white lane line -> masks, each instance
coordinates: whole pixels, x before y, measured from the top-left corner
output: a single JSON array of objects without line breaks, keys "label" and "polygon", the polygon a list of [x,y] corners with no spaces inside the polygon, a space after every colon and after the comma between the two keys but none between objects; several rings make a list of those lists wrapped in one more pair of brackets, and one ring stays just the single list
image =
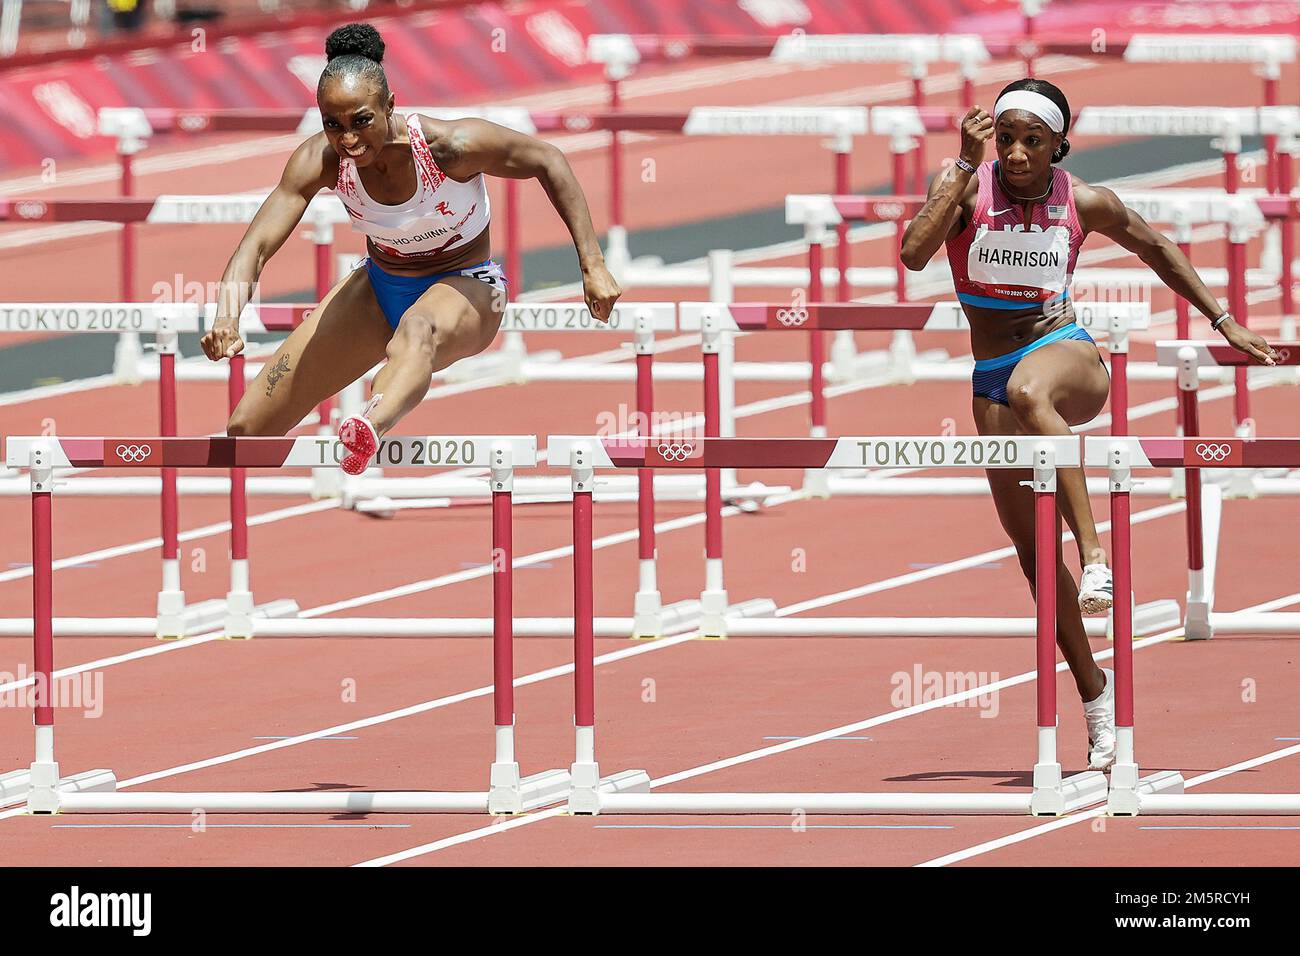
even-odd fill
[{"label": "white lane line", "polygon": [[[1055,832],[1066,827],[1080,824],[1106,815],[1106,808],[1104,806],[1056,819],[1049,823],[1037,826],[920,863],[914,866],[925,868],[936,868],[950,865]],[[1281,749],[1185,781],[1185,788],[1190,789],[1208,781],[1253,768],[1300,753],[1300,745]]]},{"label": "white lane line", "polygon": [[[775,611],[777,617],[785,617],[911,583],[927,580],[1014,555],[1016,549],[1008,546],[898,576],[792,604]],[[1131,523],[1138,524],[1185,511],[1186,503],[1179,501],[1136,512],[1131,517]],[[1097,524],[1098,533],[1108,531],[1112,522],[1106,521]],[[1073,534],[1067,530],[1063,535],[1063,542],[1073,540]]]},{"label": "white lane line", "polygon": [[509,832],[515,829],[555,817],[568,814],[565,807],[557,807],[544,811],[531,813],[510,819],[500,818],[501,822],[495,823],[413,848],[362,862],[353,864],[354,867],[365,868],[381,867],[477,840]]},{"label": "white lane line", "polygon": [[[55,571],[159,548],[163,545],[161,537],[156,537],[59,559],[52,562]],[[274,510],[248,517],[249,527],[259,526],[290,518],[339,508],[338,500],[323,500]],[[225,521],[178,533],[178,542],[188,542],[227,533],[231,530],[230,521]],[[32,577],[31,565],[0,573],[0,583]]]}]

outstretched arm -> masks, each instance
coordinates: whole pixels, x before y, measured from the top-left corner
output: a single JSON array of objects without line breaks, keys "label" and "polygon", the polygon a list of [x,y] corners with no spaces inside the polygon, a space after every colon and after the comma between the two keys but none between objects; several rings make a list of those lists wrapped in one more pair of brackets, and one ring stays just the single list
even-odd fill
[{"label": "outstretched arm", "polygon": [[[1085,230],[1099,232],[1134,254],[1153,271],[1166,287],[1192,304],[1208,319],[1213,321],[1226,313],[1175,243],[1154,229],[1138,214],[1124,205],[1111,189],[1076,183],[1075,200]],[[1228,318],[1217,329],[1232,346],[1267,365],[1275,365],[1276,353],[1262,337]]]},{"label": "outstretched arm", "polygon": [[214,327],[202,338],[202,348],[212,361],[230,357],[242,351],[243,343],[238,331],[239,316],[250,298],[265,265],[298,225],[312,197],[327,184],[324,170],[323,133],[304,142],[290,158],[279,183],[260,207],[227,265],[218,291],[218,307]]},{"label": "outstretched arm", "polygon": [[436,144],[435,157],[444,171],[460,180],[481,173],[504,178],[538,180],[573,238],[583,277],[584,298],[594,317],[606,321],[622,290],[607,269],[592,222],[585,195],[563,153],[554,145],[483,120],[468,119],[451,122],[438,122],[421,117],[428,140]]}]

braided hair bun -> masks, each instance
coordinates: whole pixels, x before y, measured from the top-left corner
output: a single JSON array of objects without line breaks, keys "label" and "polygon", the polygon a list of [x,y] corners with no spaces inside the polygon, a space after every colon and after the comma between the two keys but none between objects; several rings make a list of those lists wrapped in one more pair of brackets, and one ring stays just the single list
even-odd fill
[{"label": "braided hair bun", "polygon": [[367,23],[353,23],[339,27],[330,34],[325,43],[325,51],[328,61],[341,56],[360,56],[378,63],[382,62],[386,47],[384,41],[376,28]]}]

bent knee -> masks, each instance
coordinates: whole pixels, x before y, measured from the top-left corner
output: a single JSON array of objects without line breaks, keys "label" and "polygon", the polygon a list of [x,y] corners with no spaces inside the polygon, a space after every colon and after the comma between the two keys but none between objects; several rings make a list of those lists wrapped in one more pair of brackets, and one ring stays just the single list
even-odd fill
[{"label": "bent knee", "polygon": [[1055,412],[1047,389],[1034,380],[1030,380],[1009,385],[1007,391],[1008,406],[1021,422],[1034,420]]},{"label": "bent knee", "polygon": [[431,358],[437,351],[442,337],[434,320],[410,312],[402,318],[389,341],[386,348],[387,358],[391,360],[408,355],[423,355]]}]

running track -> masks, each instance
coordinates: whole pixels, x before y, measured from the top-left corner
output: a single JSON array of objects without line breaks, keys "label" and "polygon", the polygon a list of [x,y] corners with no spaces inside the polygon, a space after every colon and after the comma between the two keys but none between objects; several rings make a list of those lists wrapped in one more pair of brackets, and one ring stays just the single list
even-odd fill
[{"label": "running track", "polygon": [[[1022,639],[742,639],[708,643],[684,638],[650,643],[598,640],[598,755],[605,773],[638,766],[675,789],[849,790],[1026,787],[1033,758],[1031,643]],[[102,677],[102,716],[60,712],[59,755],[66,772],[104,765],[150,789],[481,788],[491,753],[488,640],[260,640],[245,644],[198,638],[175,646],[124,640],[60,640],[56,663]],[[947,817],[812,817],[801,831],[787,817],[569,817],[549,810],[504,821],[464,816],[211,816],[200,834],[182,817],[0,817],[12,858],[48,864],[186,865],[755,864],[1265,864],[1294,860],[1295,831],[1249,829],[1286,820],[1068,817],[1057,821]],[[766,596],[814,614],[1031,614],[1028,592],[984,499],[789,500],[725,522],[731,599]],[[484,615],[488,600],[486,511],[474,508],[406,514],[389,523],[288,499],[252,498],[253,587],[259,601],[284,596],[337,615]],[[1180,768],[1188,778],[1268,757],[1203,788],[1294,791],[1300,783],[1294,712],[1295,639],[1241,636],[1192,645],[1156,638],[1137,652],[1138,755],[1145,771]],[[810,140],[660,140],[632,143],[627,169],[655,158],[657,182],[629,177],[628,220],[634,231],[776,206],[785,192],[828,189],[830,161]],[[149,614],[157,581],[157,507],[151,500],[56,499],[56,559],[138,544],[55,573],[57,614]],[[598,415],[630,401],[626,385],[532,383],[522,388],[446,388],[402,425],[407,433],[591,431]],[[773,75],[766,64],[722,71],[716,64],[647,75],[629,102],[663,109],[695,103],[860,102],[897,82],[892,70],[817,69]],[[1226,504],[1217,604],[1234,609],[1300,596],[1287,531],[1300,516],[1300,503],[1268,498]],[[516,648],[519,754],[525,774],[572,760],[570,643],[522,638]],[[28,248],[6,246],[6,299],[114,298],[113,236],[103,231]],[[966,385],[928,382],[907,388],[843,388],[829,403],[834,433],[937,434],[947,419],[972,432]],[[30,433],[51,417],[62,434],[154,431],[152,386],[103,388],[0,404],[0,433]],[[519,510],[516,554],[538,556],[515,575],[518,614],[566,614],[570,579],[567,508],[556,504]],[[159,277],[216,278],[237,235],[224,227],[141,229],[140,289]],[[237,191],[271,184],[285,152],[218,162],[220,141],[202,141],[210,164],[188,169],[186,153],[150,152],[165,169],[142,176],[141,192]],[[1134,531],[1138,601],[1183,595],[1180,503],[1141,497],[1136,509],[1157,514]],[[1058,63],[1075,102],[1176,102],[1191,73],[1162,67],[1085,68]],[[597,508],[601,559],[596,614],[627,614],[635,584],[634,507]],[[700,588],[702,517],[692,504],[661,506],[660,573],[666,601],[691,596]],[[977,706],[897,707],[894,674],[975,671],[997,688]],[[807,399],[792,385],[742,385],[740,434],[803,434]],[[0,570],[0,615],[29,614],[25,499],[0,499],[0,512],[17,539]],[[183,545],[191,601],[225,594],[225,537],[201,532]],[[23,767],[31,758],[30,718],[7,683],[0,718],[0,768]],[[183,432],[215,432],[223,426],[224,388],[188,382],[181,390]],[[1132,383],[1135,434],[1169,434],[1174,426],[1169,386]],[[1281,386],[1252,393],[1261,435],[1297,434],[1294,390]],[[1084,737],[1070,679],[1058,673],[1065,770],[1082,769]],[[268,295],[307,286],[306,245],[290,242],[267,275]],[[550,247],[564,238],[538,191],[525,191],[526,247]],[[605,189],[598,142],[565,144],[599,214]],[[756,360],[805,355],[801,335],[746,337],[738,357]],[[227,515],[221,499],[183,499],[182,529],[219,528]],[[578,356],[611,348],[607,337],[546,337],[532,345]],[[659,384],[655,400],[663,410],[698,411],[697,387]],[[865,148],[855,154],[854,183],[884,182],[888,155]],[[60,195],[99,195],[112,187],[90,171],[65,171]],[[886,265],[890,241],[867,229],[854,246],[857,264]],[[0,670],[14,672],[31,657],[27,640],[0,639]],[[1230,404],[1222,397],[1205,402],[1205,431],[1226,431]],[[1092,241],[1095,264],[1137,265],[1103,241]],[[960,338],[919,335],[918,346],[965,354]],[[629,300],[700,296],[699,290],[629,290]],[[1165,185],[1211,185],[1207,169],[1189,169]],[[1197,263],[1221,264],[1221,242],[1197,246]],[[1133,344],[1134,360],[1149,360],[1154,334]],[[599,91],[575,90],[565,102],[598,102]],[[1231,826],[1230,830],[1151,829],[1183,824]],[[1258,326],[1269,328],[1267,290],[1262,290]],[[806,571],[792,569],[796,548],[806,555]],[[798,475],[741,476],[797,483]],[[673,359],[698,355],[687,342]]]}]

